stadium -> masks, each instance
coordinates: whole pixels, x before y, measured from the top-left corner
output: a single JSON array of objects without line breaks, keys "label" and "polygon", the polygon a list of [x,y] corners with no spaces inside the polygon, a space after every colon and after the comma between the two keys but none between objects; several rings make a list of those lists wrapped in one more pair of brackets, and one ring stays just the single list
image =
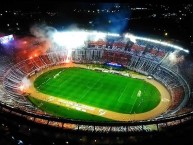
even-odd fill
[{"label": "stadium", "polygon": [[[1,115],[10,120],[15,118],[20,127],[30,126],[30,130],[33,130],[34,126],[42,126],[46,128],[57,130],[67,138],[68,144],[75,134],[79,134],[79,142],[85,143],[89,140],[83,141],[80,138],[89,134],[101,134],[107,136],[120,134],[125,137],[129,134],[139,134],[160,132],[186,124],[192,120],[192,101],[191,97],[192,83],[189,67],[191,59],[188,48],[184,48],[173,43],[146,37],[137,36],[128,33],[122,34],[107,33],[95,31],[79,30],[81,31],[50,32],[46,39],[41,39],[33,37],[26,39],[11,35],[1,37],[1,51],[7,53],[1,53],[0,74],[1,85],[0,89],[0,105]],[[101,138],[90,140],[90,142],[100,142]],[[119,143],[123,138],[114,140],[114,143]],[[29,132],[24,129],[25,133]]]}]

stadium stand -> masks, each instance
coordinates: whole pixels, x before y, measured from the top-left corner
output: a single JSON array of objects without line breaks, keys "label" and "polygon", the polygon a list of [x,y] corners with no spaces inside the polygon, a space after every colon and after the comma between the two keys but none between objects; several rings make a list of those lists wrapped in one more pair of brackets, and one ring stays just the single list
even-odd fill
[{"label": "stadium stand", "polygon": [[[185,79],[179,74],[164,65],[163,61],[167,55],[174,51],[171,48],[139,40],[135,43],[131,43],[130,41],[125,42],[120,40],[117,40],[113,42],[100,40],[96,42],[89,42],[87,49],[76,49],[72,51],[72,61],[76,63],[98,63],[102,64],[105,62],[115,62],[122,65],[128,69],[152,77],[163,84],[169,91],[172,97],[172,102],[167,112],[151,120],[147,120],[139,122],[114,123],[105,122],[99,123],[90,121],[88,122],[58,118],[55,117],[41,110],[29,102],[23,93],[19,91],[18,86],[21,82],[23,78],[28,76],[44,68],[55,65],[59,65],[65,63],[68,57],[67,54],[67,50],[63,51],[57,51],[51,52],[41,55],[24,60],[22,60],[15,65],[11,60],[9,62],[4,56],[0,56],[2,60],[6,60],[6,63],[0,64],[0,76],[2,84],[0,88],[0,94],[1,108],[2,112],[6,112],[8,114],[13,114],[29,121],[48,126],[52,126],[66,130],[72,130],[82,132],[108,133],[149,132],[162,130],[170,126],[174,126],[187,121],[192,118],[191,112],[185,112],[185,114],[176,115],[177,113],[186,107],[189,99],[190,93],[189,87]],[[53,50],[58,50],[58,48],[54,48]]]}]

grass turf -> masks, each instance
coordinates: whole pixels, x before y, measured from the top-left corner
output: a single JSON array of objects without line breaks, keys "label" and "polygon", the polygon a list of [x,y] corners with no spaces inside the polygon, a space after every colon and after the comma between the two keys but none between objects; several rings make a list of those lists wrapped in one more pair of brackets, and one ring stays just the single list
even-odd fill
[{"label": "grass turf", "polygon": [[34,85],[36,89],[40,92],[50,95],[55,96],[84,104],[101,108],[117,112],[130,114],[147,112],[147,111],[151,110],[159,104],[160,100],[160,94],[158,90],[152,85],[143,80],[126,77],[119,75],[95,71],[81,68],[77,68],[73,67],[74,68],[62,68],[49,71],[41,75],[35,80]]},{"label": "grass turf", "polygon": [[72,109],[64,107],[49,103],[50,102],[47,102],[34,98],[30,96],[28,96],[28,98],[32,103],[38,105],[36,106],[42,110],[46,111],[48,113],[52,114],[57,117],[61,117],[67,119],[71,119],[92,121],[113,121],[110,119],[108,119],[100,116],[94,115],[89,114],[81,111],[79,111]]}]

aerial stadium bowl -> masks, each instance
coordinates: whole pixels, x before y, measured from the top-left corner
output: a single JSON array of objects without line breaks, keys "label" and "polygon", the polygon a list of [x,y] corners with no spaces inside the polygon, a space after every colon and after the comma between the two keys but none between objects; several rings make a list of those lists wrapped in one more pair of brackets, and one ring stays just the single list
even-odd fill
[{"label": "aerial stadium bowl", "polygon": [[[84,41],[79,43],[76,47],[72,45],[73,41],[68,41],[68,46],[62,42],[63,47],[54,45],[47,53],[26,59],[12,65],[6,72],[3,77],[1,93],[1,111],[13,114],[39,124],[49,125],[54,127],[73,130],[99,132],[125,132],[156,131],[191,120],[192,116],[192,108],[190,100],[191,84],[191,78],[187,76],[189,73],[185,68],[181,71],[181,67],[187,64],[185,58],[190,55],[188,50],[172,44],[152,39],[126,34],[123,38],[117,34],[89,32],[85,32]],[[83,36],[82,32],[72,33],[68,32],[69,37],[77,39]],[[61,37],[62,33],[54,37],[56,38]],[[76,35],[76,37],[71,36]]]}]

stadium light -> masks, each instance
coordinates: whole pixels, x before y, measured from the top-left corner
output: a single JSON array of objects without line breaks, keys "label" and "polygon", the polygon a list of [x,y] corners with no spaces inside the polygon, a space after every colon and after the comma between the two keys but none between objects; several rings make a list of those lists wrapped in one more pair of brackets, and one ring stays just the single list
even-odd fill
[{"label": "stadium light", "polygon": [[100,39],[106,39],[107,36],[120,37],[120,35],[115,33],[107,33],[96,31],[89,31],[81,30],[79,31],[71,31],[59,32],[53,33],[53,41],[60,46],[63,46],[67,48],[68,49],[76,48],[79,47],[84,46],[85,43],[84,42],[88,40],[96,41]]},{"label": "stadium light", "polygon": [[120,35],[115,33],[107,33],[107,36],[120,37]]},{"label": "stadium light", "polygon": [[[109,36],[120,37],[120,35],[115,33],[106,33],[98,31],[86,31],[81,30],[79,31],[73,31],[57,32],[53,34],[53,39],[55,43],[61,46],[65,46],[68,49],[70,49],[84,46],[85,44],[84,42],[88,40],[96,41],[100,39],[105,39]],[[136,43],[136,40],[142,40],[154,43],[173,48],[184,51],[184,52],[189,53],[189,50],[183,48],[179,46],[175,45],[162,41],[154,39],[152,39],[144,37],[135,36],[131,34],[127,34],[123,37],[128,38],[133,42]]]},{"label": "stadium light", "polygon": [[138,40],[142,40],[155,43],[158,44],[159,44],[173,48],[184,51],[184,52],[189,53],[189,50],[183,48],[179,46],[175,45],[165,42],[158,40],[148,38],[135,36],[130,34],[126,34],[125,37],[130,39],[131,41],[136,42],[137,38]]},{"label": "stadium light", "polygon": [[0,43],[3,44],[7,44],[9,41],[14,40],[13,35],[9,35],[1,37],[0,38]]},{"label": "stadium light", "polygon": [[126,34],[125,37],[130,39],[132,42],[136,43],[136,37],[135,36],[130,34]]},{"label": "stadium light", "polygon": [[74,32],[57,32],[53,34],[53,39],[55,43],[61,46],[64,46],[68,49],[76,48],[84,45],[85,40],[87,40],[87,32],[81,31],[75,32],[77,31],[72,31]]}]

